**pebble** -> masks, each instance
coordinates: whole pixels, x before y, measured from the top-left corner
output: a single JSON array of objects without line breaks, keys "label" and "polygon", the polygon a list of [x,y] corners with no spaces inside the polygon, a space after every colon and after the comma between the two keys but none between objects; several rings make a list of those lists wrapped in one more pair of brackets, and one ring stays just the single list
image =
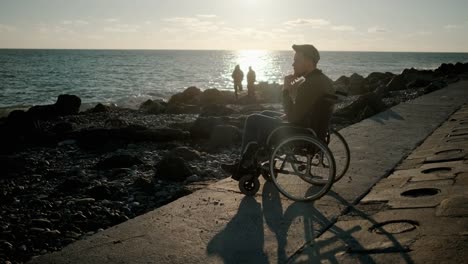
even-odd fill
[{"label": "pebble", "polygon": [[93,198],[82,198],[80,199],[75,199],[74,202],[76,204],[85,204],[94,203],[95,201],[95,199]]},{"label": "pebble", "polygon": [[197,175],[196,174],[189,176],[186,180],[186,182],[190,183],[192,182],[196,182],[200,180],[200,177]]},{"label": "pebble", "polygon": [[52,223],[47,219],[42,219],[42,218],[40,219],[33,219],[31,220],[31,224],[36,227],[50,227]]},{"label": "pebble", "polygon": [[7,241],[0,241],[0,248],[3,250],[11,250],[13,249],[13,245]]}]

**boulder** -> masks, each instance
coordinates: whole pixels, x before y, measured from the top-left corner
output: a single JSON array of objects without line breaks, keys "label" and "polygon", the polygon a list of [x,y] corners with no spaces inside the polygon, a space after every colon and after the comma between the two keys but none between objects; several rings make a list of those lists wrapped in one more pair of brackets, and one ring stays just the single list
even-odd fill
[{"label": "boulder", "polygon": [[157,163],[155,167],[156,173],[155,177],[158,179],[168,180],[169,181],[182,182],[184,181],[193,174],[191,170],[186,163],[182,158],[171,155],[166,155],[161,161]]},{"label": "boulder", "polygon": [[363,76],[359,75],[360,74],[353,73],[349,78],[349,87],[348,94],[351,95],[357,95],[365,93],[369,91],[368,88],[366,81]]},{"label": "boulder", "polygon": [[154,192],[154,184],[153,179],[151,179],[144,177],[137,177],[134,181],[132,185],[134,187],[143,191],[143,192],[150,193]]},{"label": "boulder", "polygon": [[349,81],[350,83],[349,77],[343,76],[342,76],[338,78],[333,84],[336,91],[339,92],[346,94],[349,94]]},{"label": "boulder", "polygon": [[233,93],[225,91],[220,91],[216,89],[205,89],[200,96],[200,105],[204,106],[212,104],[229,104],[234,102],[235,100]]},{"label": "boulder", "polygon": [[409,69],[404,69],[401,75],[405,80],[407,84],[408,83],[419,80],[425,81],[429,81],[433,79],[434,79],[434,72],[430,70],[418,70],[416,69],[413,68]]},{"label": "boulder", "polygon": [[389,91],[395,91],[407,89],[406,82],[406,81],[402,75],[396,75],[390,80],[386,86]]},{"label": "boulder", "polygon": [[170,150],[169,155],[182,158],[186,161],[190,161],[198,159],[200,159],[200,153],[197,151],[188,147],[175,147],[171,152]]},{"label": "boulder", "polygon": [[464,63],[458,62],[455,65],[455,71],[457,74],[466,73],[468,72],[468,63]]},{"label": "boulder", "polygon": [[212,148],[226,147],[234,144],[239,141],[242,137],[242,135],[241,131],[237,127],[230,125],[217,125],[212,132],[210,138],[209,142],[209,146]]},{"label": "boulder", "polygon": [[29,114],[35,119],[47,119],[54,118],[60,116],[70,115],[77,114],[81,105],[81,100],[78,96],[65,94],[59,96],[56,103],[52,105],[46,105],[34,106],[30,108],[27,112]]},{"label": "boulder", "polygon": [[447,75],[451,73],[455,73],[456,71],[455,65],[450,63],[443,63],[434,71],[437,75],[441,76],[442,75]]},{"label": "boulder", "polygon": [[81,100],[78,96],[65,94],[63,95],[59,95],[59,96],[55,105],[57,113],[58,116],[71,115],[78,114],[81,104]]},{"label": "boulder", "polygon": [[186,88],[183,92],[175,94],[171,97],[168,103],[169,105],[174,104],[198,104],[199,102],[199,98],[201,94],[202,93],[200,89],[194,86],[193,86]]},{"label": "boulder", "polygon": [[111,110],[112,109],[108,106],[106,106],[100,103],[98,103],[95,107],[88,110],[87,112],[96,113],[101,113],[110,112]]},{"label": "boulder", "polygon": [[368,93],[363,95],[359,96],[353,101],[342,109],[339,109],[333,114],[339,117],[356,122],[369,117],[382,111],[386,109],[386,105],[382,102],[382,97],[375,93]]},{"label": "boulder", "polygon": [[139,108],[141,110],[147,113],[152,114],[160,114],[165,112],[166,108],[166,106],[164,102],[162,101],[160,101],[148,99],[148,100],[141,104]]}]

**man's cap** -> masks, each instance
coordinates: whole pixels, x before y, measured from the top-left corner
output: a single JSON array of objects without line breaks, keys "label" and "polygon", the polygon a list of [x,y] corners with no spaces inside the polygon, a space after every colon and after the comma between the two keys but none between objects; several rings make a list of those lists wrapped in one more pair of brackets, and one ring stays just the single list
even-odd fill
[{"label": "man's cap", "polygon": [[318,51],[313,45],[309,44],[298,45],[294,44],[292,47],[294,51],[303,53],[305,57],[307,57],[311,59],[317,64],[320,59],[320,55]]}]

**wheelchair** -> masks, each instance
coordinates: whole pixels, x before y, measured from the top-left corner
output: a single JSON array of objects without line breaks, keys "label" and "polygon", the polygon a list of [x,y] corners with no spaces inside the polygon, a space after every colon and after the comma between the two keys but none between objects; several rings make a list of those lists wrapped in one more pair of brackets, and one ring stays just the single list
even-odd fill
[{"label": "wheelchair", "polygon": [[272,181],[279,191],[291,200],[305,202],[312,201],[320,198],[329,191],[333,183],[341,179],[347,172],[350,162],[350,152],[348,144],[342,135],[333,128],[329,129],[324,140],[319,139],[313,129],[287,125],[276,128],[269,134],[265,144],[257,147],[253,157],[253,168],[239,177],[239,188],[242,193],[249,196],[255,195],[260,187],[259,175],[267,181]]}]

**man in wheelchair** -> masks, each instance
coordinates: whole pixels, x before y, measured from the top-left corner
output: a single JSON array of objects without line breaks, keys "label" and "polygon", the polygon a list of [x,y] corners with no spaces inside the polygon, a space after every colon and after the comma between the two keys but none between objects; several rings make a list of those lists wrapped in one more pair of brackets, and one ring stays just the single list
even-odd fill
[{"label": "man in wheelchair", "polygon": [[292,47],[295,52],[293,67],[295,73],[284,77],[283,96],[283,105],[285,114],[271,111],[265,111],[259,114],[253,114],[248,117],[245,122],[244,131],[241,149],[241,158],[232,163],[228,164],[222,164],[221,168],[225,171],[232,174],[233,179],[238,180],[245,173],[254,169],[253,158],[259,147],[265,144],[268,137],[272,131],[279,127],[286,125],[301,128],[311,128],[319,139],[325,140],[330,118],[333,111],[333,104],[328,99],[334,96],[335,92],[331,80],[316,67],[320,57],[318,50],[312,45],[293,45]]}]

